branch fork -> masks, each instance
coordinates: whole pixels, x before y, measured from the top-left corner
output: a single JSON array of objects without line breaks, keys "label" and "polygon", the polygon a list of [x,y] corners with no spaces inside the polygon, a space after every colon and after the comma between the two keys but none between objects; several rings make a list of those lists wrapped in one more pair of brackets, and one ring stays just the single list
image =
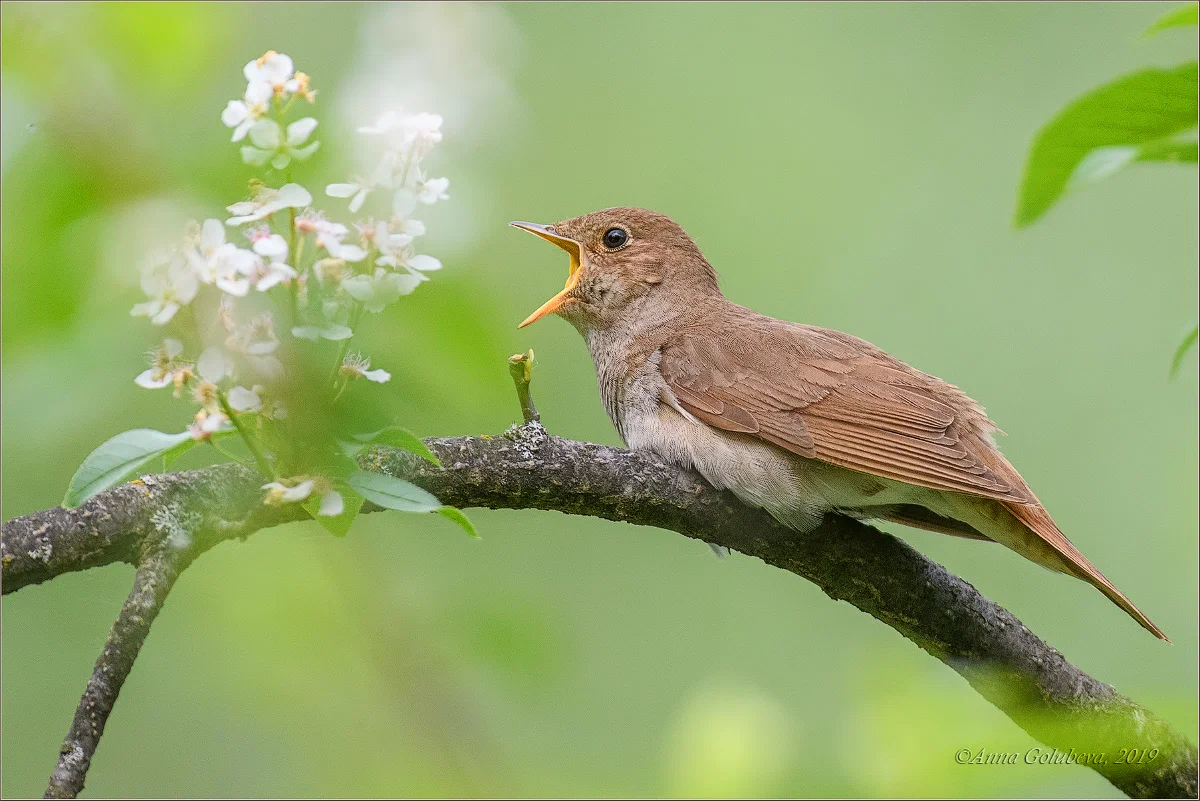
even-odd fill
[{"label": "branch fork", "polygon": [[[360,457],[360,467],[410,480],[452,506],[555,510],[663,528],[748,555],[812,581],[833,599],[844,600],[888,625],[960,674],[981,694],[1040,742],[1064,752],[1107,752],[1107,763],[1088,765],[1132,797],[1197,798],[1197,748],[1151,712],[1080,670],[1030,632],[1016,617],[898,539],[849,518],[829,515],[818,529],[800,538],[764,513],[712,488],[695,473],[671,467],[627,450],[557,438],[542,428],[529,390],[533,353],[514,355],[508,362],[524,420],[501,436],[434,438],[425,441],[444,466],[441,470],[405,451],[375,445]],[[262,506],[259,474],[241,465],[227,464],[203,470],[146,477],[99,494],[77,509],[53,508],[8,521],[0,533],[4,594],[70,572],[120,561],[137,564],[134,586],[114,624],[72,722],[45,795],[70,799],[80,792],[107,719],[151,625],[179,574],[201,553],[220,542],[306,516],[296,505]],[[181,548],[173,547],[169,523],[193,515],[199,520]],[[1122,749],[1157,750],[1157,758],[1141,764],[1117,765],[1112,757]]]}]

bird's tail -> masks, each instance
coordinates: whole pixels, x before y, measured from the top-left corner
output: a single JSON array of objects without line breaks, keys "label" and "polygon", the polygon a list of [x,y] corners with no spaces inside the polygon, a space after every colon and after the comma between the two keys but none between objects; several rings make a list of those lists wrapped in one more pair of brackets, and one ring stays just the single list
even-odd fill
[{"label": "bird's tail", "polygon": [[1003,520],[996,520],[1000,525],[988,531],[989,535],[1022,555],[1051,569],[1075,576],[1091,584],[1146,629],[1162,640],[1170,642],[1169,638],[1095,567],[1060,531],[1044,507],[1036,503],[994,502],[1003,509],[1016,525],[1003,525]]}]

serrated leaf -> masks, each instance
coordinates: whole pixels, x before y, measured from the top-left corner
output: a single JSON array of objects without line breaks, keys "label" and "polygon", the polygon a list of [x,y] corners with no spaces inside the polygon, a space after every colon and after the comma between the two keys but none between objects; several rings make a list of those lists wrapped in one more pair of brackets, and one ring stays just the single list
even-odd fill
[{"label": "serrated leaf", "polygon": [[364,502],[364,498],[343,482],[335,482],[334,487],[341,495],[343,500],[343,512],[336,516],[319,515],[320,497],[315,495],[311,496],[303,502],[302,507],[320,524],[336,537],[344,537],[360,512]]},{"label": "serrated leaf", "polygon": [[475,528],[471,522],[463,512],[455,507],[449,506],[443,506],[435,511],[439,514],[454,522],[465,530],[471,537],[478,538],[479,536]]},{"label": "serrated leaf", "polygon": [[[1034,140],[1025,168],[1015,220],[1018,227],[1030,224],[1043,215],[1063,194],[1080,164],[1092,152],[1102,148],[1138,147],[1165,140],[1197,126],[1197,64],[1193,61],[1171,69],[1147,69],[1125,76],[1081,96],[1066,107],[1038,133]],[[1106,162],[1100,172],[1113,165]]]},{"label": "serrated leaf", "polygon": [[118,434],[98,447],[85,459],[72,478],[62,504],[66,508],[77,507],[99,492],[123,482],[133,476],[144,466],[159,457],[165,457],[168,452],[191,440],[191,433],[186,431],[178,434],[171,434],[149,429],[136,429]]},{"label": "serrated leaf", "polygon": [[411,452],[423,458],[436,466],[441,467],[440,461],[428,448],[421,439],[408,430],[398,426],[390,426],[381,430],[367,434],[356,434],[352,437],[364,445],[381,444],[391,445]]},{"label": "serrated leaf", "polygon": [[1174,27],[1197,26],[1200,19],[1199,4],[1195,2],[1191,2],[1167,12],[1158,19],[1144,32],[1143,36],[1149,36]]},{"label": "serrated leaf", "polygon": [[1192,328],[1185,336],[1177,348],[1174,354],[1170,371],[1169,376],[1173,378],[1178,371],[1182,364],[1183,360],[1188,352],[1197,342],[1200,331],[1200,326],[1194,324]]},{"label": "serrated leaf", "polygon": [[365,498],[384,508],[413,512],[430,512],[439,510],[442,505],[433,495],[410,482],[379,473],[358,470],[347,477],[346,483]]}]

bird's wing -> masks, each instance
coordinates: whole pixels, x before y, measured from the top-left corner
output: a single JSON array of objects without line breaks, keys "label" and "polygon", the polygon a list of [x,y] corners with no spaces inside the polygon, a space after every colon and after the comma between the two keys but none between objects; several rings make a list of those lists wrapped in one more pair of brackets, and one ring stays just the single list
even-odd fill
[{"label": "bird's wing", "polygon": [[687,329],[662,345],[660,366],[665,382],[683,409],[713,427],[759,437],[792,452],[858,471],[939,490],[948,490],[1019,503],[1037,503],[1030,489],[989,441],[994,428],[980,407],[954,386],[914,369],[860,339],[839,332],[760,317],[739,316],[719,325]]}]

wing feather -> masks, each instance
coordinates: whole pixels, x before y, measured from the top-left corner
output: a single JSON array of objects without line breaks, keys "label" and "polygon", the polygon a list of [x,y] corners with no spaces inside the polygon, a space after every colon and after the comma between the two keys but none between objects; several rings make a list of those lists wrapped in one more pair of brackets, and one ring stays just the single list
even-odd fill
[{"label": "wing feather", "polygon": [[839,332],[761,318],[739,318],[734,325],[704,330],[691,329],[661,347],[660,369],[668,386],[683,407],[703,422],[728,431],[755,435],[795,453],[875,475],[935,489],[968,493],[1005,501],[1030,502],[1032,494],[1012,469],[990,458],[988,436],[994,428],[979,407],[957,388],[905,365],[866,342]]}]

